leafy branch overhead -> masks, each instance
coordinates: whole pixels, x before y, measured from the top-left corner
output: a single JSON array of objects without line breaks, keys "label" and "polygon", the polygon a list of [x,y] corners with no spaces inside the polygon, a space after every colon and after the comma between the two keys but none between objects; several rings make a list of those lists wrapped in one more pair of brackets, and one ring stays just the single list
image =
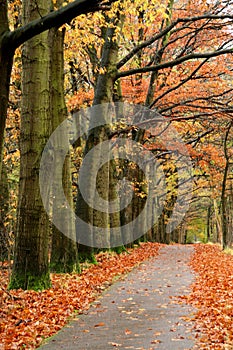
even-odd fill
[{"label": "leafy branch overhead", "polygon": [[[233,21],[233,15],[218,15],[204,14],[206,15],[191,17],[183,18],[179,18],[171,23],[158,33],[153,36],[145,41],[134,47],[125,57],[121,59],[117,65],[118,70],[123,66],[141,50],[153,44],[173,30],[177,32],[187,28],[187,26],[181,27],[174,29],[178,24],[183,23],[190,25],[195,22],[205,20],[203,19],[212,20],[229,20],[226,25],[230,25]],[[188,57],[184,61],[188,59],[197,58],[207,58],[211,57],[211,53],[206,53],[207,56],[201,57],[203,56],[197,57],[199,56],[193,57]],[[233,48],[228,48],[227,51],[223,50],[222,54],[228,53],[232,53]],[[168,62],[166,67],[158,68],[159,69],[170,67]],[[152,70],[156,70],[156,67],[152,67],[151,66]],[[182,63],[178,61],[175,65],[180,63]],[[133,72],[128,75],[134,74]]]},{"label": "leafy branch overhead", "polygon": [[102,10],[109,10],[112,3],[118,0],[76,0],[56,10],[52,10],[51,12],[44,16],[28,23],[21,27],[17,29],[3,33],[2,38],[2,47],[6,48],[10,46],[11,50],[18,47],[26,41],[39,34],[45,31],[54,27],[59,27],[66,23],[68,23],[73,19],[81,14],[85,14]]}]

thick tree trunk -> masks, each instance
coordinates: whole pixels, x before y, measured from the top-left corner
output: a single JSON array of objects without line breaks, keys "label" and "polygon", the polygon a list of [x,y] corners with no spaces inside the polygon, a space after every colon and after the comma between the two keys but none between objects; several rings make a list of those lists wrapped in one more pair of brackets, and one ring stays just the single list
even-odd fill
[{"label": "thick tree trunk", "polygon": [[[52,248],[50,265],[52,270],[58,272],[73,272],[79,270],[75,232],[75,223],[72,217],[67,213],[64,218],[63,204],[62,200],[59,196],[60,191],[54,191],[58,194],[54,197],[52,193],[53,203],[53,217],[57,223],[59,220],[59,227],[64,229],[60,232],[54,225],[52,232]],[[67,112],[64,99],[64,63],[63,50],[64,34],[62,31],[55,29],[50,30],[50,34],[51,66],[51,84],[50,88],[51,96],[51,105],[52,129],[54,130],[64,121],[67,116]],[[73,202],[72,187],[70,154],[68,153],[65,158],[65,161],[63,167],[63,186],[64,192],[71,208],[73,208]],[[63,145],[66,139],[66,135],[59,134],[58,145]],[[59,153],[59,148],[54,152],[55,156]],[[57,179],[57,187],[60,183],[59,179]],[[63,234],[62,232],[68,232],[68,235]],[[56,185],[56,178],[55,181],[55,187]]]},{"label": "thick tree trunk", "polygon": [[[30,40],[24,45],[22,54],[23,60],[22,95],[22,108],[21,125],[20,148],[21,153],[20,172],[19,199],[17,217],[17,232],[14,262],[10,285],[10,288],[17,288],[41,290],[50,287],[50,281],[48,257],[49,222],[41,198],[39,184],[39,171],[41,155],[49,135],[50,128],[49,93],[49,84],[48,80],[49,72],[49,58],[48,31]],[[48,12],[51,4],[45,0],[40,0],[36,5],[34,1],[25,1],[23,2],[24,12],[24,22],[28,22]]]},{"label": "thick tree trunk", "polygon": [[[85,201],[79,191],[77,202],[76,213],[82,220],[89,224],[88,229],[83,230],[81,226],[78,227],[78,240],[86,240],[87,245],[95,247],[111,246],[110,228],[111,224],[107,206],[103,211],[93,209],[92,205],[95,201],[95,187],[100,197],[107,201],[115,195],[109,192],[109,187],[115,185],[110,183],[110,177],[112,173],[109,168],[110,164],[108,162],[101,166],[102,158],[102,152],[101,147],[95,147],[95,151],[89,159],[88,169],[80,177],[80,185],[88,189],[89,206]],[[110,129],[106,118],[107,111],[104,104],[112,101],[114,92],[114,80],[116,72],[116,68],[118,49],[116,41],[114,41],[115,28],[107,28],[106,33],[105,42],[102,53],[101,68],[105,69],[105,73],[99,75],[97,81],[91,118],[88,138],[85,149],[84,156],[97,145],[104,141],[108,141]],[[93,230],[93,226],[110,231],[103,236],[98,234],[98,229]],[[112,224],[116,226],[116,221],[120,222],[120,213],[117,220],[116,215],[112,216]],[[102,124],[101,126],[93,128],[93,123],[94,125],[97,117]],[[93,174],[96,173],[98,169],[98,178],[93,180]],[[86,252],[82,245],[82,254]],[[87,252],[90,252],[90,248],[87,248]]]}]

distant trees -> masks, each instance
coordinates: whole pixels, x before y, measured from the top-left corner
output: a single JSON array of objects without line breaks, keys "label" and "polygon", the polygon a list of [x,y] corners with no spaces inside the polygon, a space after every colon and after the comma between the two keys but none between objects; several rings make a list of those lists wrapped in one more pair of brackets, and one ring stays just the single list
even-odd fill
[{"label": "distant trees", "polygon": [[[194,181],[196,185],[193,191],[199,191],[199,197],[201,202],[203,197],[202,186],[209,186],[204,180],[210,170],[213,182],[222,181],[222,167],[216,165],[220,163],[224,164],[224,156],[219,143],[219,147],[208,141],[222,136],[217,122],[230,121],[232,108],[231,99],[232,88],[230,82],[232,74],[231,63],[231,54],[232,36],[229,29],[232,25],[231,2],[224,4],[220,2],[211,4],[203,2],[197,6],[196,2],[176,2],[170,1],[165,4],[145,3],[145,7],[151,7],[149,12],[135,0],[133,10],[128,2],[119,26],[117,14],[112,15],[116,22],[116,32],[120,31],[121,37],[115,38],[118,48],[114,58],[119,57],[113,68],[108,67],[110,60],[104,65],[100,55],[104,53],[103,35],[106,31],[99,31],[99,27],[92,24],[89,38],[84,41],[80,54],[80,62],[77,58],[75,45],[71,39],[67,46],[71,45],[73,52],[70,57],[75,55],[72,73],[72,82],[76,81],[83,94],[83,102],[93,89],[96,94],[99,77],[95,71],[99,71],[100,79],[104,81],[111,73],[115,82],[110,84],[111,91],[105,101],[118,99],[132,103],[144,104],[157,111],[178,129],[190,153],[194,167]],[[187,231],[183,225],[172,234],[166,233],[166,229],[176,201],[177,191],[174,172],[167,171],[167,181],[173,193],[166,205],[165,213],[161,216],[154,232],[150,237],[167,242],[171,240],[179,240],[184,241],[187,237]],[[163,163],[171,161],[171,157],[153,136],[145,138],[143,128],[137,132],[141,137],[141,142],[145,142],[145,146],[152,150],[156,156]],[[80,94],[71,97],[72,107],[75,109],[75,100],[77,100],[77,109],[80,104]],[[86,25],[90,26],[90,22],[87,18],[82,21],[82,32]],[[98,17],[95,22],[101,25],[104,18]],[[150,128],[152,123],[151,119],[149,124],[144,123],[145,129]],[[88,59],[83,62],[84,55]],[[131,30],[133,26],[133,35]]]}]

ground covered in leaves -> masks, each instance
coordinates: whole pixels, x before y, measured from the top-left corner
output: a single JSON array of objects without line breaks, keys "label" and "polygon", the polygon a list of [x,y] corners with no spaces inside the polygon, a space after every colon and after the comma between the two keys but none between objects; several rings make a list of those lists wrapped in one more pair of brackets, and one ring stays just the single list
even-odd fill
[{"label": "ground covered in leaves", "polygon": [[7,269],[0,269],[0,350],[29,349],[35,349],[44,339],[53,335],[65,325],[67,321],[75,312],[81,313],[88,309],[90,303],[107,287],[119,276],[123,275],[131,270],[141,262],[153,256],[157,256],[160,245],[156,243],[143,243],[141,246],[118,255],[117,254],[101,253],[96,256],[98,264],[92,265],[83,271],[80,275],[74,274],[52,274],[52,288],[41,292],[17,290],[7,291],[8,274]]},{"label": "ground covered in leaves", "polygon": [[195,329],[200,335],[197,339],[198,345],[198,349],[223,349],[228,350],[233,349],[233,256],[222,252],[220,248],[216,245],[202,245],[195,245],[195,252],[192,258],[191,265],[196,274],[196,278],[195,283],[192,287],[192,292],[187,298],[188,302],[198,309],[195,319]]},{"label": "ground covered in leaves", "polygon": [[[104,253],[97,255],[98,264],[86,268],[80,275],[70,274],[52,275],[52,289],[40,292],[18,290],[14,291],[7,291],[8,273],[6,268],[0,268],[0,350],[29,349],[35,349],[46,338],[54,334],[66,324],[68,319],[76,312],[83,313],[97,296],[119,276],[123,275],[144,260],[157,255],[160,245],[156,243],[143,243],[140,247],[129,250],[129,254],[125,252],[119,255]],[[183,297],[184,301],[193,305],[197,311],[194,321],[194,327],[197,333],[198,349],[233,349],[233,256],[223,253],[217,245],[195,245],[195,252],[190,263],[191,267],[195,273],[196,279],[190,295]]]}]

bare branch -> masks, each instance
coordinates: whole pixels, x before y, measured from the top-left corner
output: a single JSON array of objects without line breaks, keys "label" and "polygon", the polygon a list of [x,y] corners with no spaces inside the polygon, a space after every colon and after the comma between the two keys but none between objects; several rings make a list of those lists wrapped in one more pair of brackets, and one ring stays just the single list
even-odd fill
[{"label": "bare branch", "polygon": [[180,64],[187,61],[194,59],[198,59],[205,58],[203,59],[211,58],[226,54],[232,54],[233,52],[233,48],[228,48],[230,49],[219,50],[210,52],[200,53],[193,53],[183,56],[171,61],[162,63],[154,66],[131,69],[127,71],[118,72],[116,75],[116,80],[120,78],[136,74],[143,73],[153,72],[161,70],[167,68],[171,68]]},{"label": "bare branch", "polygon": [[164,92],[155,99],[149,107],[150,108],[151,108],[161,99],[166,95],[178,89],[183,85],[194,77],[194,76],[208,60],[209,59],[206,59],[202,62],[201,62],[195,70],[191,72],[191,74],[176,85]]}]

